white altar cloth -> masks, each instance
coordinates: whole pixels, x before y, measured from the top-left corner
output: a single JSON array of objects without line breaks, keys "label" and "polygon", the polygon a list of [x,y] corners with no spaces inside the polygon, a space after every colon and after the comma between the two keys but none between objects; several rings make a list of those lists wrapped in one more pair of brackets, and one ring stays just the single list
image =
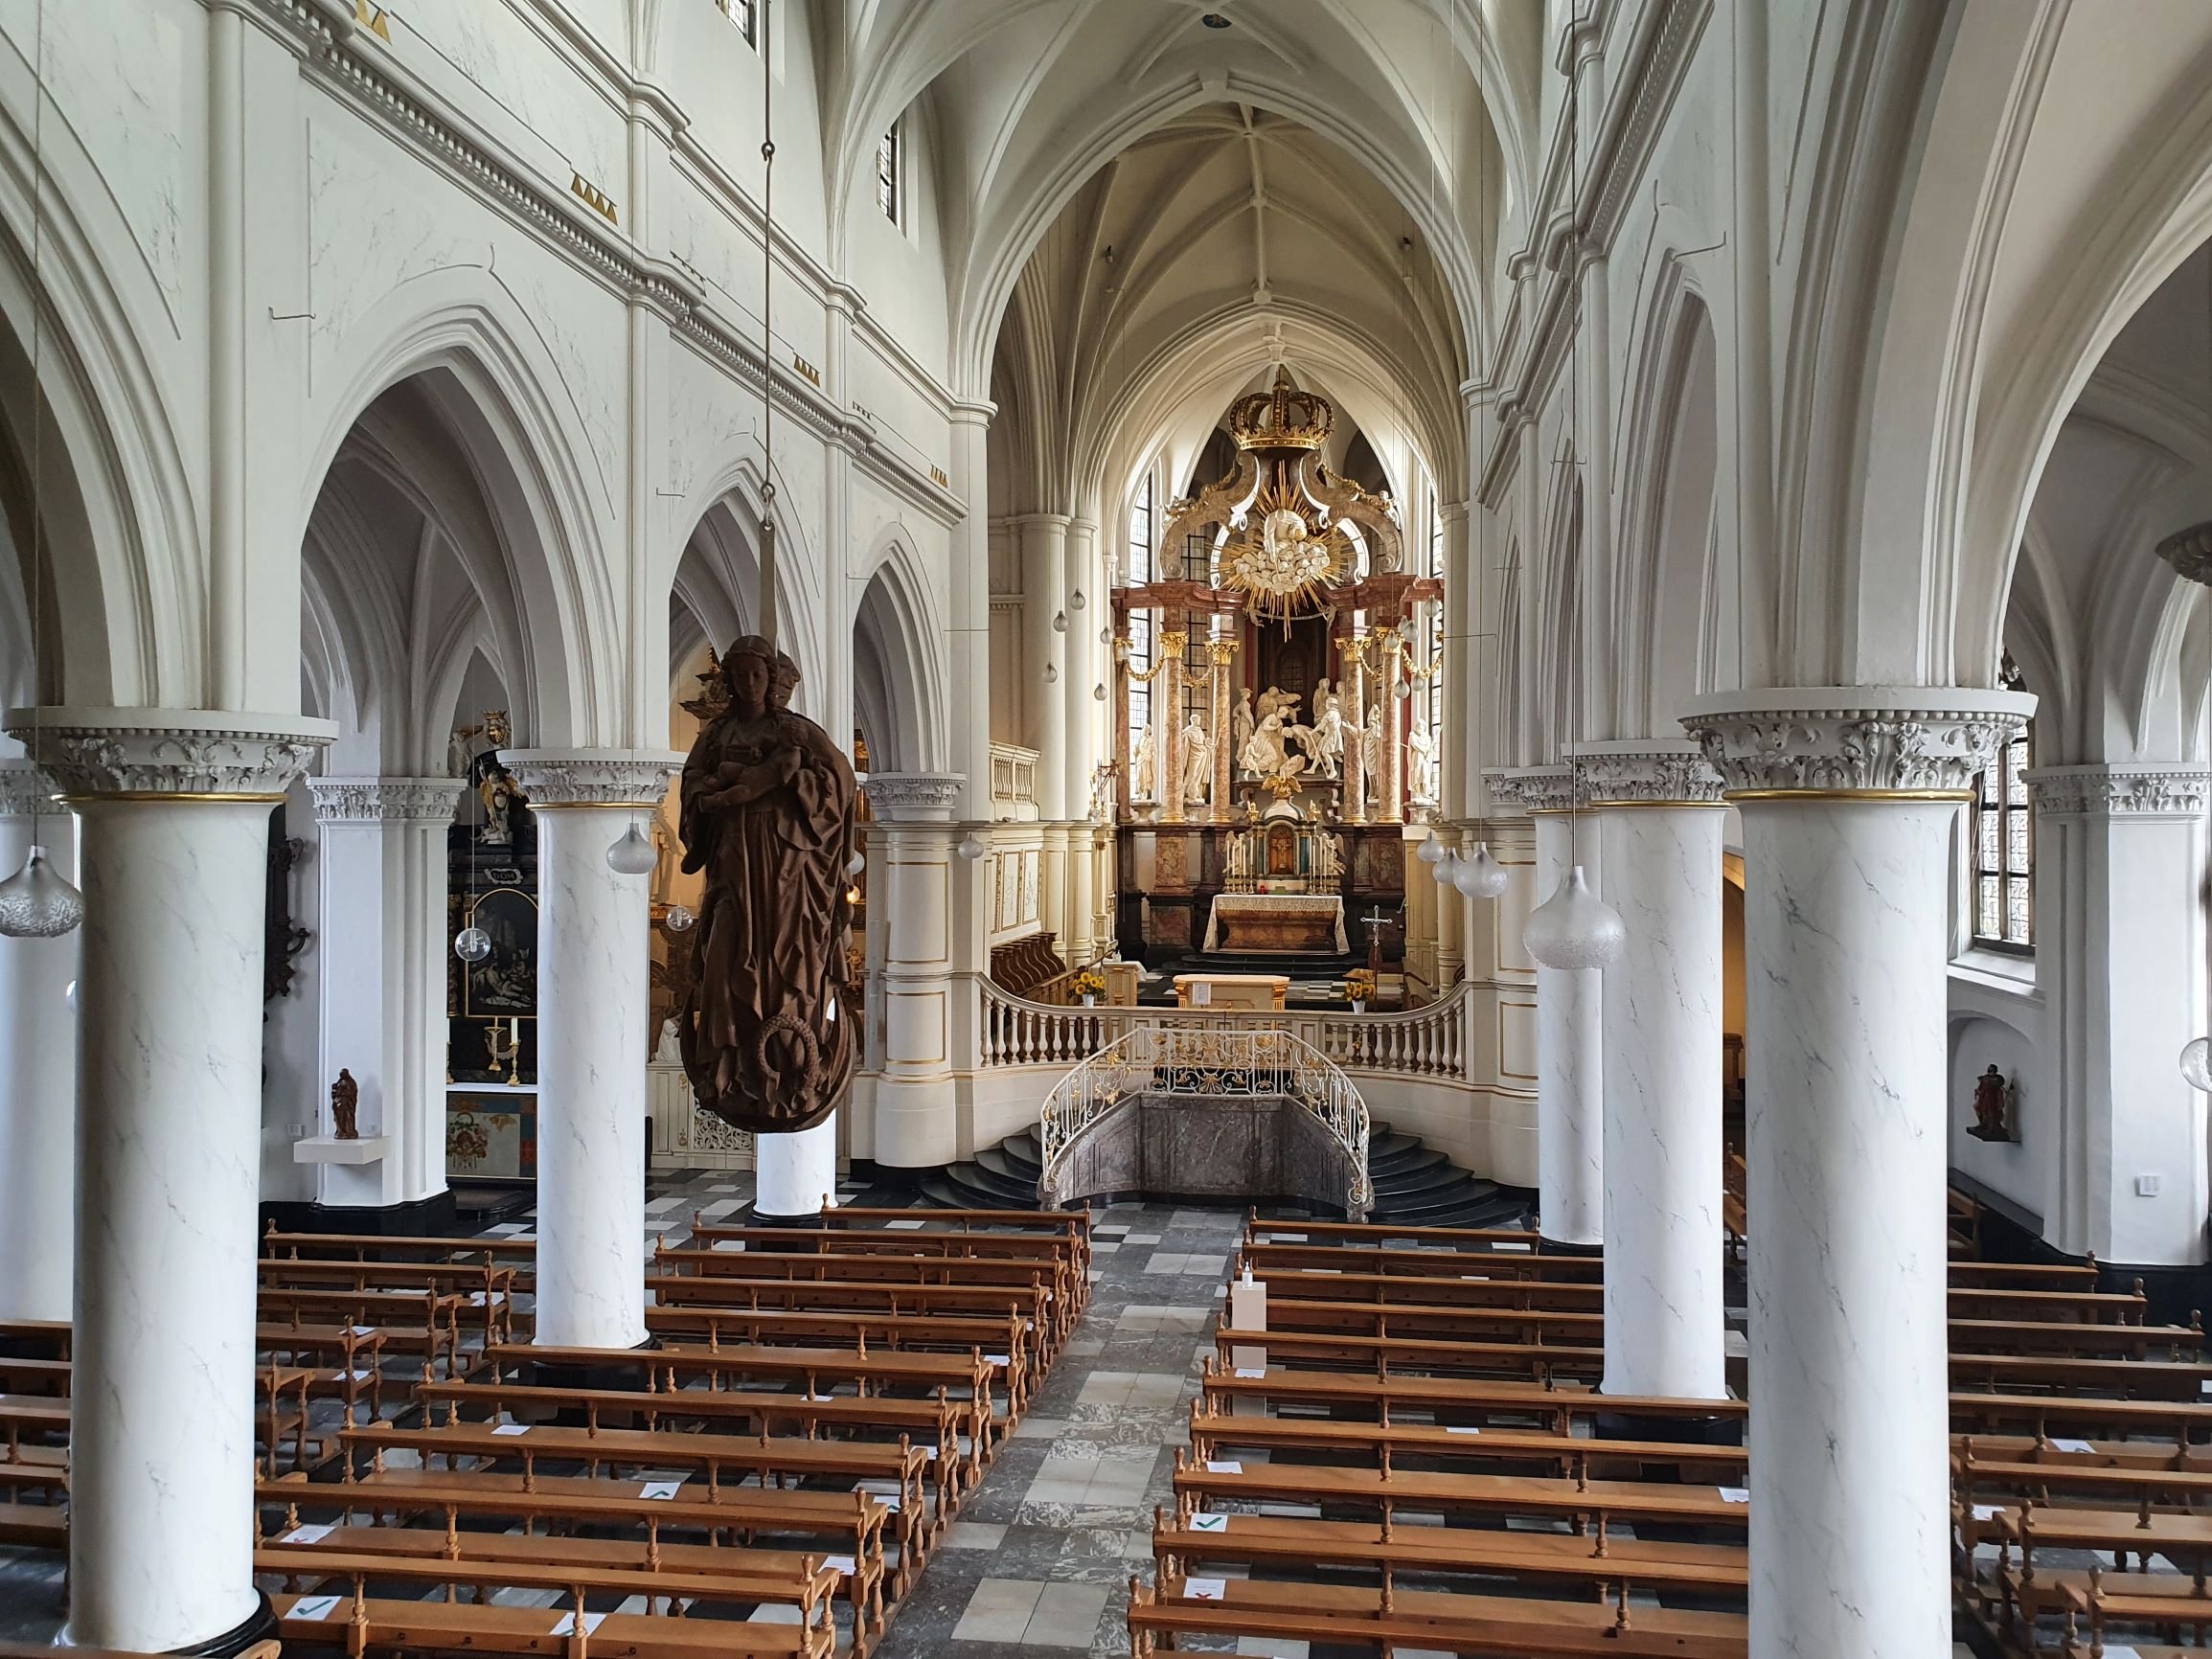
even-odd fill
[{"label": "white altar cloth", "polygon": [[1221,894],[1214,896],[1201,949],[1210,953],[1221,948],[1220,942],[1224,916],[1232,921],[1240,916],[1255,919],[1299,916],[1329,917],[1334,926],[1334,950],[1340,955],[1349,950],[1341,896],[1333,895],[1250,893]]}]

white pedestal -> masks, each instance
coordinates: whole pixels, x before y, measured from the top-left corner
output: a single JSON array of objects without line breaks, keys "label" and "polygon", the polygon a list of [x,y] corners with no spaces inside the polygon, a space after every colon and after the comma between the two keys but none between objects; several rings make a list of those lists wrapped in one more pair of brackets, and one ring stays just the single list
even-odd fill
[{"label": "white pedestal", "polygon": [[386,1158],[390,1143],[389,1137],[378,1135],[358,1137],[349,1140],[329,1136],[310,1137],[294,1142],[294,1163],[304,1165],[357,1167],[378,1163]]},{"label": "white pedestal", "polygon": [[836,1120],[834,1114],[816,1125],[796,1133],[762,1133],[755,1135],[756,1213],[764,1216],[789,1218],[818,1216],[827,1204],[833,1207],[836,1185]]}]

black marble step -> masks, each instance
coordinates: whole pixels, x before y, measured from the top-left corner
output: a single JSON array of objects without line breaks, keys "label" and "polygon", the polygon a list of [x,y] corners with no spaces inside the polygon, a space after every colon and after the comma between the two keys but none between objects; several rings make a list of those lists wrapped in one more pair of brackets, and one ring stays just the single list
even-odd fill
[{"label": "black marble step", "polygon": [[1376,1209],[1385,1212],[1390,1220],[1425,1225],[1421,1218],[1434,1212],[1490,1199],[1499,1192],[1495,1184],[1461,1170],[1458,1177],[1423,1190],[1397,1193],[1378,1193]]},{"label": "black marble step", "polygon": [[973,1161],[984,1170],[1034,1192],[1041,1170],[1041,1166],[1028,1165],[1010,1151],[1005,1143],[979,1149]]},{"label": "black marble step", "polygon": [[991,1170],[976,1162],[965,1162],[951,1166],[946,1174],[964,1189],[990,1195],[982,1201],[983,1207],[1030,1207],[1036,1205],[1037,1193],[1035,1185]]},{"label": "black marble step", "polygon": [[1038,1129],[1029,1127],[1006,1138],[999,1146],[1011,1158],[1041,1173],[1042,1154]]},{"label": "black marble step", "polygon": [[1425,1144],[1420,1138],[1396,1131],[1386,1125],[1371,1125],[1369,1142],[1369,1161],[1371,1170],[1379,1159],[1408,1151],[1421,1149]]},{"label": "black marble step", "polygon": [[1449,1167],[1449,1160],[1442,1151],[1417,1144],[1414,1148],[1379,1157],[1375,1154],[1371,1145],[1368,1165],[1369,1174],[1379,1182],[1414,1175],[1441,1166]]},{"label": "black marble step", "polygon": [[1388,1202],[1402,1200],[1455,1184],[1465,1178],[1468,1173],[1440,1156],[1435,1163],[1423,1169],[1382,1176],[1371,1176],[1371,1183],[1380,1200]]}]

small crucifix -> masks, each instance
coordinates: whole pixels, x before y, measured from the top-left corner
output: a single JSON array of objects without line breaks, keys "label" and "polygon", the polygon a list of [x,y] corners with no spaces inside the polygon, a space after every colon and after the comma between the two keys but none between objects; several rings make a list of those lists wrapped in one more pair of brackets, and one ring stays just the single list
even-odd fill
[{"label": "small crucifix", "polygon": [[1368,931],[1369,939],[1367,966],[1370,971],[1380,975],[1382,962],[1380,936],[1382,928],[1388,924],[1390,919],[1377,906],[1368,916],[1360,919],[1360,922]]}]

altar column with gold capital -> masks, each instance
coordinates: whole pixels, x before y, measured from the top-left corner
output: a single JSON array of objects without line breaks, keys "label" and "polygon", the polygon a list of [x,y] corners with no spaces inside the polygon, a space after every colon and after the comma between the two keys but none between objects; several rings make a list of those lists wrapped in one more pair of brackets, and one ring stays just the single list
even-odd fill
[{"label": "altar column with gold capital", "polygon": [[1158,680],[1159,692],[1153,702],[1152,717],[1154,729],[1157,781],[1156,793],[1161,805],[1159,821],[1178,824],[1185,821],[1183,780],[1185,761],[1181,732],[1183,718],[1184,655],[1189,639],[1184,626],[1159,635]]},{"label": "altar column with gold capital", "polygon": [[1212,668],[1213,782],[1210,816],[1217,822],[1228,820],[1231,814],[1234,766],[1231,711],[1234,700],[1229,668],[1241,645],[1234,636],[1208,641],[1207,649]]},{"label": "altar column with gold capital", "polygon": [[1403,683],[1403,636],[1395,625],[1382,633],[1376,696],[1381,712],[1382,739],[1378,758],[1381,775],[1379,784],[1379,821],[1394,824],[1404,820],[1402,700],[1397,695]]},{"label": "altar column with gold capital", "polygon": [[1337,640],[1342,670],[1340,685],[1345,725],[1343,766],[1343,817],[1348,823],[1366,823],[1363,739],[1365,728],[1364,684],[1364,635],[1356,632]]}]

